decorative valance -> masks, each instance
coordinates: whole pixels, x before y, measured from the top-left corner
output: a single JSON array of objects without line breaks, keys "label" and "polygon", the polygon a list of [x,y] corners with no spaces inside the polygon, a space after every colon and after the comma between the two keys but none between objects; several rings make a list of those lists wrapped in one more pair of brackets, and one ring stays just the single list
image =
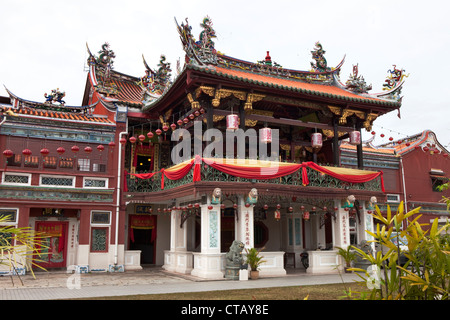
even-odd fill
[{"label": "decorative valance", "polygon": [[177,180],[181,179],[187,175],[193,167],[193,182],[201,181],[201,163],[208,166],[225,173],[236,177],[252,179],[272,179],[281,177],[292,174],[299,170],[302,170],[302,177],[303,185],[308,185],[309,181],[306,168],[309,168],[343,181],[351,183],[364,183],[380,177],[382,191],[385,192],[384,186],[383,171],[370,171],[355,169],[337,167],[321,166],[313,162],[291,163],[245,159],[227,159],[203,158],[196,156],[195,158],[184,162],[167,169],[164,168],[157,172],[141,174],[130,174],[141,179],[147,179],[151,178],[157,173],[161,172],[161,189],[164,189],[164,179]]}]

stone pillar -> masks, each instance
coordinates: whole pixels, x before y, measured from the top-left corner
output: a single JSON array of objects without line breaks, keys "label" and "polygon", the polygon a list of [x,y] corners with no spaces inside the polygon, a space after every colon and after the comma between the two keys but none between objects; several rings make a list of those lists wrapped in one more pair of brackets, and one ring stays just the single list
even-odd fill
[{"label": "stone pillar", "polygon": [[193,253],[194,257],[194,268],[191,274],[202,278],[211,279],[220,279],[224,277],[224,263],[222,258],[223,254],[220,251],[221,247],[220,238],[220,213],[221,215],[220,204],[211,205],[208,197],[207,204],[201,205],[201,253]]},{"label": "stone pillar", "polygon": [[252,204],[248,207],[245,206],[245,200],[244,196],[240,195],[238,197],[238,203],[237,214],[235,217],[235,237],[237,241],[244,243],[246,249],[253,248],[254,246],[254,209]]},{"label": "stone pillar", "polygon": [[187,251],[187,220],[181,226],[182,216],[182,210],[171,210],[171,222],[170,245],[170,250],[165,250],[165,262],[163,266],[164,269],[169,271],[181,273],[185,274],[189,274],[192,270],[193,261],[192,257],[192,253]]},{"label": "stone pillar", "polygon": [[335,200],[335,206],[338,207],[338,211],[336,213],[336,220],[333,225],[334,247],[338,246],[339,247],[346,248],[350,243],[349,219],[349,212],[342,208],[341,209],[341,204],[339,200]]},{"label": "stone pillar", "polygon": [[85,273],[89,272],[89,265],[90,245],[89,241],[90,237],[90,209],[81,209],[79,215],[79,222],[78,220],[79,226],[78,243],[76,263],[75,270],[78,273]]}]

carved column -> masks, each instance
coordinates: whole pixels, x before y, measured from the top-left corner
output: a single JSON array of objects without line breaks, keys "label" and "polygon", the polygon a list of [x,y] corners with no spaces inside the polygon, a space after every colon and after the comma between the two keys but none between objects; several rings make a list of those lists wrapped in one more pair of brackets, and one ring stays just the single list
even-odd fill
[{"label": "carved column", "polygon": [[246,246],[244,247],[248,249],[254,247],[254,215],[253,204],[248,207],[245,206],[245,200],[244,196],[240,195],[238,197],[238,202],[237,215],[235,215],[235,237],[237,241],[241,241]]},{"label": "carved column", "polygon": [[220,251],[221,247],[220,238],[220,204],[211,205],[210,196],[206,204],[201,205],[201,253],[193,253],[194,257],[194,268],[191,273],[192,275],[207,279],[221,279],[225,276],[223,272],[224,266],[224,261],[222,257],[224,255]]}]

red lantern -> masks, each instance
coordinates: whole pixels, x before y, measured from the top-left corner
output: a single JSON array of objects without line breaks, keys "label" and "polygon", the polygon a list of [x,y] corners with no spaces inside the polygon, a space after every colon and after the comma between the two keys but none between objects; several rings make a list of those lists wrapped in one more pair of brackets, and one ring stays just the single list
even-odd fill
[{"label": "red lantern", "polygon": [[192,113],[188,116],[190,120],[193,120],[195,117],[194,113]]},{"label": "red lantern", "polygon": [[24,149],[22,152],[23,155],[26,156],[30,156],[32,155],[32,151],[29,149]]},{"label": "red lantern", "polygon": [[76,152],[75,153],[79,151],[79,147],[75,145],[76,146],[72,146],[71,148],[72,152]]},{"label": "red lantern", "polygon": [[140,135],[138,136],[140,137],[138,137],[141,142],[143,142],[145,140],[145,136],[142,134]]},{"label": "red lantern", "polygon": [[272,129],[267,127],[259,130],[260,135],[260,139],[261,143],[271,143],[272,141]]},{"label": "red lantern", "polygon": [[3,151],[3,156],[7,158],[9,158],[13,156],[14,154],[11,150],[7,149]]},{"label": "red lantern", "polygon": [[155,131],[158,136],[162,134],[162,133],[161,129],[158,129]]},{"label": "red lantern", "polygon": [[40,150],[41,155],[45,157],[49,154],[49,150],[46,148],[44,148]]},{"label": "red lantern", "polygon": [[293,208],[291,205],[288,209],[289,212],[293,212]]},{"label": "red lantern", "polygon": [[175,130],[177,126],[176,125],[175,123],[172,123],[170,126],[172,130]]},{"label": "red lantern", "polygon": [[98,151],[101,152],[104,150],[104,146],[102,145],[98,145],[97,148]]},{"label": "red lantern", "polygon": [[194,113],[194,114],[197,118],[200,114],[200,113],[197,109]]},{"label": "red lantern", "polygon": [[181,119],[177,121],[177,123],[180,127],[183,123],[183,119],[182,121]]},{"label": "red lantern", "polygon": [[88,146],[84,148],[84,151],[87,153],[91,153],[92,152],[92,148],[89,146]]},{"label": "red lantern", "polygon": [[111,148],[114,148],[116,145],[114,141],[110,141],[112,142],[109,142],[108,146]]},{"label": "red lantern", "polygon": [[245,207],[248,207],[246,208],[250,207],[250,203],[246,202],[245,205]]},{"label": "red lantern", "polygon": [[305,220],[309,220],[310,216],[310,213],[307,211],[303,213],[303,219]]},{"label": "red lantern", "polygon": [[168,131],[169,127],[168,126],[164,124],[162,128],[164,132]]},{"label": "red lantern", "polygon": [[119,142],[121,142],[119,143],[123,145],[126,144],[127,140],[124,138],[120,138]]},{"label": "red lantern", "polygon": [[231,115],[227,115],[226,120],[226,126],[227,130],[237,130],[238,128],[238,115],[236,114],[229,114]]},{"label": "red lantern", "polygon": [[154,135],[151,131],[147,133],[147,137],[150,139],[152,139]]},{"label": "red lantern", "polygon": [[355,130],[349,133],[350,140],[350,144],[355,145],[359,145],[361,142],[361,136],[360,132]]},{"label": "red lantern", "polygon": [[374,131],[372,131],[371,134],[374,135],[377,133]]},{"label": "red lantern", "polygon": [[136,142],[136,138],[133,136],[129,138],[129,141],[133,144]]},{"label": "red lantern", "polygon": [[57,153],[60,155],[64,154],[65,152],[65,148],[61,147],[58,147],[57,149]]},{"label": "red lantern", "polygon": [[423,150],[424,151],[426,152],[430,150],[429,149],[428,147],[424,147]]},{"label": "red lantern", "polygon": [[189,119],[188,118],[184,118],[183,121],[186,125],[189,121]]},{"label": "red lantern", "polygon": [[205,110],[202,108],[199,110],[200,114],[204,114]]},{"label": "red lantern", "polygon": [[383,137],[386,135],[382,134],[380,136],[381,138],[385,138]]},{"label": "red lantern", "polygon": [[280,204],[277,204],[276,207],[278,210],[282,207],[281,206]]},{"label": "red lantern", "polygon": [[195,208],[199,208],[200,206],[200,204],[199,203],[195,203],[194,206]]},{"label": "red lantern", "polygon": [[444,158],[445,157],[448,157],[448,154],[447,153],[443,153]]},{"label": "red lantern", "polygon": [[389,140],[392,141],[393,141],[393,137],[389,137]]},{"label": "red lantern", "polygon": [[211,206],[210,204],[208,207],[209,210],[212,210],[213,208],[212,204]]},{"label": "red lantern", "polygon": [[264,210],[268,210],[269,207],[266,203],[263,207]]},{"label": "red lantern", "polygon": [[313,148],[321,148],[322,146],[322,134],[320,133],[312,133],[311,138],[311,144]]}]

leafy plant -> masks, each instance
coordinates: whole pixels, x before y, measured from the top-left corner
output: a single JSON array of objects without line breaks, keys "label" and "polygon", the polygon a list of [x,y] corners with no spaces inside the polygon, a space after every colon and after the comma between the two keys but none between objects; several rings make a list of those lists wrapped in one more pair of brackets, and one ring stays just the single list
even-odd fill
[{"label": "leafy plant", "polygon": [[346,267],[351,267],[351,262],[355,260],[356,258],[356,253],[353,249],[353,246],[347,246],[347,248],[336,247],[338,250],[338,255],[339,255],[343,258],[346,263]]},{"label": "leafy plant", "polygon": [[[397,214],[392,215],[389,205],[387,209],[387,214],[384,218],[377,206],[374,216],[383,226],[377,225],[376,232],[365,231],[375,239],[372,241],[388,248],[388,252],[384,255],[380,250],[373,256],[355,247],[358,255],[371,262],[375,270],[383,270],[382,277],[380,272],[380,277],[375,276],[377,284],[373,284],[374,274],[362,269],[353,268],[349,270],[363,272],[358,274],[363,280],[368,288],[372,288],[371,293],[365,298],[372,299],[408,299],[418,300],[439,299],[448,300],[450,289],[450,241],[449,236],[443,233],[450,228],[449,223],[439,228],[437,219],[434,220],[429,230],[424,230],[422,225],[418,222],[420,207],[405,213],[402,201],[399,206]],[[406,238],[408,251],[404,253],[408,260],[404,266],[400,266],[398,261],[401,251],[399,238]],[[400,228],[406,222],[406,229]]]},{"label": "leafy plant", "polygon": [[32,266],[35,266],[41,269],[46,270],[37,263],[42,261],[38,258],[47,253],[42,253],[41,250],[48,249],[41,241],[48,236],[42,233],[39,233],[27,227],[23,228],[17,228],[11,225],[5,225],[8,221],[8,217],[0,217],[0,266],[7,266],[19,279],[22,283],[22,280],[19,275],[18,268],[24,268],[29,271],[35,277]]},{"label": "leafy plant", "polygon": [[255,248],[251,248],[249,249],[245,249],[246,251],[246,264],[247,262],[251,269],[251,271],[257,271],[262,263],[266,262],[260,254],[260,253],[264,248],[259,249],[259,250]]}]

